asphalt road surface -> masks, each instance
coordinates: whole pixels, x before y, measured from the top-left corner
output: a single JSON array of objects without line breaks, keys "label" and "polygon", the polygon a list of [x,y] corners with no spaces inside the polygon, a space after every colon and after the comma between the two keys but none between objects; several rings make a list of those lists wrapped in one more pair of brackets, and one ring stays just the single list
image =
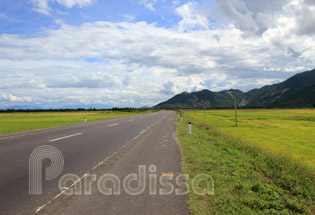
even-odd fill
[{"label": "asphalt road surface", "polygon": [[[84,123],[80,124],[0,136],[0,214],[138,214],[189,214],[187,203],[188,198],[184,191],[180,152],[176,137],[176,131],[174,113],[169,111],[163,111],[154,113],[110,120]],[[29,161],[31,153],[38,147],[43,145],[55,146],[62,154],[64,163],[63,171],[55,178],[48,181],[45,177],[45,169],[51,165],[51,161],[47,158],[42,161],[42,195],[29,195]],[[69,190],[60,190],[58,185],[61,178],[68,174],[74,174],[82,180],[69,180],[66,184]],[[109,176],[115,176],[115,180],[106,180]],[[74,195],[69,195],[69,191],[75,191]]]}]

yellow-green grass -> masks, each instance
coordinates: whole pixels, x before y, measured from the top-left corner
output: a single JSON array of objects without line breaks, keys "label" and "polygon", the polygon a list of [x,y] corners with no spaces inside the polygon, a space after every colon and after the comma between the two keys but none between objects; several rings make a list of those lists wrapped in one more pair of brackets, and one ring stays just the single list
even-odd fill
[{"label": "yellow-green grass", "polygon": [[67,125],[80,123],[84,123],[84,118],[86,116],[87,122],[101,120],[114,119],[112,118],[125,117],[138,114],[148,113],[151,111],[135,112],[131,112],[109,111],[81,111],[79,112],[57,112],[19,113],[0,113],[0,134],[6,134],[31,130],[38,129],[54,127]]},{"label": "yellow-green grass", "polygon": [[238,128],[235,127],[234,116],[234,110],[222,110],[190,111],[184,112],[189,116],[213,126],[219,129],[220,131],[238,138],[243,141],[270,152],[289,156],[297,161],[306,163],[315,168],[315,109],[251,109],[249,110],[238,110]]},{"label": "yellow-green grass", "polygon": [[[223,132],[219,129],[201,119],[204,115],[204,111],[186,111],[184,114],[184,122],[180,122],[179,117],[177,117],[177,134],[179,141],[181,150],[183,167],[184,172],[189,175],[188,185],[190,185],[189,200],[189,205],[193,215],[222,214],[315,214],[314,204],[315,198],[315,180],[314,169],[308,165],[303,165],[293,161],[290,157],[281,155],[275,156],[275,153],[269,151],[264,148],[248,142],[244,142],[241,138],[230,135],[227,131]],[[206,174],[211,176],[214,180],[214,195],[198,195],[192,191],[191,186],[193,178],[199,174]],[[232,111],[212,111],[213,114],[227,115],[232,117]],[[229,126],[233,129],[229,123],[219,119],[213,116],[213,121],[216,119],[218,124]],[[187,125],[188,121],[192,122],[192,134],[188,134]],[[205,188],[205,182],[200,185]],[[250,112],[248,116],[253,115]]]}]

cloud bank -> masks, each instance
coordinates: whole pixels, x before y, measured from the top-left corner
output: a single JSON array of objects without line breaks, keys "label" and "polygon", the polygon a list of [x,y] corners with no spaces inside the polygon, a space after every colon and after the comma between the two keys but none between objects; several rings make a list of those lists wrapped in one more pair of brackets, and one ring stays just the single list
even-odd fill
[{"label": "cloud bank", "polygon": [[[145,21],[113,22],[106,21],[88,22],[75,26],[60,22],[58,28],[47,28],[37,37],[25,37],[21,35],[5,34],[0,35],[0,103],[3,107],[15,104],[31,103],[38,106],[57,107],[70,104],[104,104],[114,106],[151,106],[177,93],[207,88],[215,91],[232,88],[239,88],[245,91],[257,87],[278,82],[298,72],[314,68],[315,58],[315,3],[309,0],[293,0],[265,1],[241,0],[221,1],[217,0],[215,8],[205,7],[197,2],[190,2],[180,5],[176,2],[173,13],[181,20],[173,27],[163,27],[156,23],[149,23]],[[70,8],[75,6],[83,7],[91,3],[91,0],[58,0],[54,2]],[[49,0],[43,1],[32,0],[39,13],[50,14]],[[148,8],[154,9],[152,1],[140,1]]]}]

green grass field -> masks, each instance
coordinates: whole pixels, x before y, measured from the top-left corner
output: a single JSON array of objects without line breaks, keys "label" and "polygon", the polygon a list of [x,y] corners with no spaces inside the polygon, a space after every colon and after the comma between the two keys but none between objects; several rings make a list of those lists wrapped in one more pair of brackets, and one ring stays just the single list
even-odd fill
[{"label": "green grass field", "polygon": [[[199,196],[190,191],[189,205],[193,214],[315,214],[315,195],[314,152],[315,110],[239,110],[239,128],[234,128],[234,110],[208,110],[206,111],[184,111],[184,122],[181,123],[177,116],[177,132],[181,149],[184,172],[190,175],[189,184],[191,184],[191,179],[198,174],[207,174],[213,177],[215,184],[215,195]],[[192,121],[192,134],[187,134],[187,121]]]},{"label": "green grass field", "polygon": [[186,114],[191,116],[197,120],[201,121],[220,129],[220,131],[238,138],[242,141],[246,142],[269,152],[287,155],[300,162],[305,162],[314,167],[315,167],[315,109],[300,109],[296,110],[288,109],[264,110],[261,109],[257,110],[238,110],[238,127],[235,129],[234,114],[234,110],[212,110],[187,112]]},{"label": "green grass field", "polygon": [[104,120],[116,118],[121,117],[125,117],[133,115],[142,114],[148,113],[153,111],[133,112],[107,111],[81,111],[79,112],[50,112],[28,113],[0,113],[0,134],[6,134],[37,129],[54,127],[59,126],[81,123],[85,122],[83,121],[86,116],[87,122],[100,120]]}]

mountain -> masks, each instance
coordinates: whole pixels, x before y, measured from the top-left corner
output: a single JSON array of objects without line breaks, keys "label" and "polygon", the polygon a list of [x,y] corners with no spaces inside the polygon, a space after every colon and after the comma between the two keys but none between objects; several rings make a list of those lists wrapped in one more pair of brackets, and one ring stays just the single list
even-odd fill
[{"label": "mountain", "polygon": [[315,69],[310,71],[299,73],[295,75],[283,82],[277,84],[265,86],[259,89],[255,89],[250,91],[246,93],[246,99],[243,101],[245,106],[263,106],[272,104],[278,102],[295,94],[309,87],[315,83]]},{"label": "mountain", "polygon": [[315,84],[293,95],[278,102],[277,102],[272,106],[279,107],[315,107]]},{"label": "mountain", "polygon": [[315,103],[315,69],[313,70],[299,73],[280,83],[265,86],[261,88],[251,90],[245,93],[239,90],[235,89],[226,90],[218,92],[213,92],[206,89],[196,92],[189,93],[185,92],[179,94],[164,102],[158,104],[153,108],[165,108],[167,109],[176,107],[179,108],[224,108],[233,106],[234,102],[232,95],[235,96],[238,106],[245,107],[298,107],[313,106]]},{"label": "mountain", "polygon": [[190,93],[184,92],[180,94],[176,95],[172,98],[165,102],[159,104],[154,108],[172,108],[176,107],[181,108],[200,108],[223,107],[228,107],[234,104],[234,101],[232,97],[226,92],[232,92],[232,94],[236,96],[238,100],[242,100],[244,97],[244,93],[239,90],[234,90],[232,89],[228,91],[214,92],[208,91],[210,90],[205,89],[205,90]]}]

